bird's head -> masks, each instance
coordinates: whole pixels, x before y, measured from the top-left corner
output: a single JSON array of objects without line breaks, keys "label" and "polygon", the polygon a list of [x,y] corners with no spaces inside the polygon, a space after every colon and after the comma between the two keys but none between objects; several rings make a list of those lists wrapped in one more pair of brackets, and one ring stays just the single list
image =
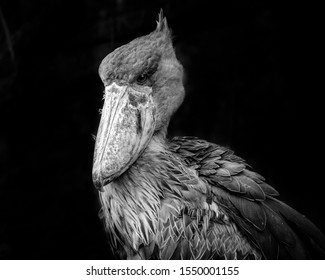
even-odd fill
[{"label": "bird's head", "polygon": [[171,33],[167,25],[167,20],[160,12],[156,30],[145,36],[136,39],[116,49],[105,57],[99,67],[99,75],[105,87],[104,102],[102,114],[96,139],[93,167],[93,180],[96,187],[100,189],[118,177],[134,163],[145,149],[154,135],[160,133],[164,135],[171,117],[181,104],[184,98],[183,77],[183,69],[176,57],[172,42]]}]

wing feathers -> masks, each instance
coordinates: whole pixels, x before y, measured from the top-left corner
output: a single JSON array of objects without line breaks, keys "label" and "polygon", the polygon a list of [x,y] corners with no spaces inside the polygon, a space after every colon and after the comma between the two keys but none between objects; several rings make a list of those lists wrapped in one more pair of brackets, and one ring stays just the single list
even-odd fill
[{"label": "wing feathers", "polygon": [[285,220],[293,225],[298,232],[300,232],[309,239],[310,244],[316,251],[317,256],[323,258],[325,257],[325,237],[319,229],[309,220],[303,215],[284,203],[274,198],[267,201],[267,205],[273,210],[282,216]]},{"label": "wing feathers", "polygon": [[266,224],[266,216],[265,211],[261,204],[259,202],[255,202],[247,200],[244,199],[236,196],[229,196],[229,199],[233,205],[234,205],[244,218],[260,231],[264,231]]},{"label": "wing feathers", "polygon": [[185,138],[179,137],[172,140],[172,148],[182,156],[191,153],[191,158],[188,157],[184,159],[190,166],[194,166],[200,176],[211,185],[211,190],[214,195],[214,199],[219,207],[222,207],[239,229],[254,246],[259,249],[265,258],[270,259],[275,259],[279,258],[286,259],[306,259],[311,257],[309,251],[312,246],[318,254],[318,256],[325,257],[325,237],[317,227],[301,214],[284,203],[273,197],[280,195],[273,187],[266,183],[264,177],[253,171],[251,171],[249,166],[241,158],[234,155],[233,152],[223,147],[194,138]]}]

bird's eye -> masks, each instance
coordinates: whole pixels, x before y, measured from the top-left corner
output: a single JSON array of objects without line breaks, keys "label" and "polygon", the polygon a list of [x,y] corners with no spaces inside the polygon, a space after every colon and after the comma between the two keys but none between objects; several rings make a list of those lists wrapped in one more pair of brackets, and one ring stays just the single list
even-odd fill
[{"label": "bird's eye", "polygon": [[141,85],[145,84],[148,79],[148,75],[146,73],[142,73],[144,74],[139,75],[136,80],[136,82],[140,85]]}]

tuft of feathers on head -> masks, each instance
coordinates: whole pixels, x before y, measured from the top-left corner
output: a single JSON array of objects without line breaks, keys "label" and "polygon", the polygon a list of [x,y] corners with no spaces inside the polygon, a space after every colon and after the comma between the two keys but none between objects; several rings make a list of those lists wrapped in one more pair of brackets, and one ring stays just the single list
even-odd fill
[{"label": "tuft of feathers on head", "polygon": [[162,9],[161,9],[158,15],[158,21],[156,21],[157,23],[156,32],[162,32],[170,34],[170,29],[169,31],[167,20],[165,16],[164,18],[163,11]]}]

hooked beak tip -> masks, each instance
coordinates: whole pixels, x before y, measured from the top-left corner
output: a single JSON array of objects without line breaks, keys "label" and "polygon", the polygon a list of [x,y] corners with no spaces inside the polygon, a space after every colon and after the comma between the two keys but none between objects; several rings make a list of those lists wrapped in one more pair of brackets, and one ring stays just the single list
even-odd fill
[{"label": "hooked beak tip", "polygon": [[112,177],[108,177],[106,178],[94,180],[94,185],[97,190],[101,192],[104,192],[104,186],[105,186],[112,182],[113,180],[113,178]]},{"label": "hooked beak tip", "polygon": [[101,192],[104,192],[103,186],[99,180],[97,182],[97,180],[93,182],[96,189]]}]

